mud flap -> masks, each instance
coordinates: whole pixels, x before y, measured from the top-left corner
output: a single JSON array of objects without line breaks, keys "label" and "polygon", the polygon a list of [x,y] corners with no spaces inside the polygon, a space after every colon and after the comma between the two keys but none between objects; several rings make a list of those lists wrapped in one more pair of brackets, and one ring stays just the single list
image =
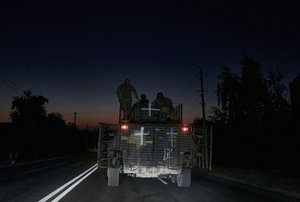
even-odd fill
[{"label": "mud flap", "polygon": [[119,186],[119,168],[116,168],[108,167],[107,172],[108,182],[108,186]]},{"label": "mud flap", "polygon": [[178,187],[189,187],[191,182],[191,168],[189,167],[184,166],[182,169],[181,173],[177,175],[177,183]]}]

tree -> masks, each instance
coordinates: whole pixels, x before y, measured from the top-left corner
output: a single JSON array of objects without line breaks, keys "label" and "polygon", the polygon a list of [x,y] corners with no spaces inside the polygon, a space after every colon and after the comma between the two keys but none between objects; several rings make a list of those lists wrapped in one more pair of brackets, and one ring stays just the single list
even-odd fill
[{"label": "tree", "polygon": [[45,106],[45,103],[49,102],[48,101],[48,99],[42,96],[36,96],[31,94],[33,93],[29,90],[25,90],[23,96],[21,97],[14,97],[14,100],[13,100],[11,109],[13,110],[10,114],[12,122],[18,124],[32,124],[39,123],[47,118],[47,114]]},{"label": "tree", "polygon": [[[239,76],[231,72],[230,68],[226,66],[224,66],[220,75],[219,75],[218,96],[218,102],[221,109],[217,114],[222,115],[220,118],[230,122],[234,120],[238,117],[239,117],[239,109],[240,91],[240,87],[241,85]],[[217,112],[216,108],[214,112]]]},{"label": "tree", "polygon": [[[260,64],[250,57],[246,56],[241,61],[241,75],[232,73],[229,67],[222,67],[222,71],[219,76],[218,91],[218,108],[213,108],[215,128],[217,128],[215,137],[218,147],[216,154],[220,155],[220,159],[224,158],[223,155],[227,154],[226,159],[230,162],[245,166],[246,165],[252,166],[256,164],[262,166],[278,166],[278,159],[286,163],[294,162],[291,154],[295,150],[291,149],[291,141],[295,139],[291,132],[291,110],[285,94],[286,88],[282,82],[283,76],[281,72],[277,71],[271,71],[266,78],[262,73]],[[222,145],[230,145],[225,148]]]},{"label": "tree", "polygon": [[59,113],[49,113],[48,116],[48,122],[54,125],[59,126],[66,126],[65,121],[63,118],[63,116]]},{"label": "tree", "polygon": [[[266,108],[266,113],[264,117],[263,125],[265,132],[264,136],[265,138],[265,143],[268,148],[266,152],[268,156],[269,161],[275,166],[278,162],[278,158],[283,159],[287,164],[289,160],[287,157],[290,157],[293,152],[290,150],[292,146],[290,141],[294,138],[290,130],[291,126],[290,107],[286,98],[285,94],[286,88],[282,82],[283,77],[282,73],[276,70],[273,70],[269,72],[267,79],[268,93],[268,104]],[[281,148],[280,150],[277,148]]]},{"label": "tree", "polygon": [[285,117],[289,115],[290,113],[290,108],[287,100],[285,95],[284,94],[287,89],[286,88],[282,82],[283,77],[282,73],[277,70],[271,70],[268,76],[267,83],[268,87],[269,101],[272,107],[269,111],[271,111],[271,113],[274,113],[280,116],[284,116]]},{"label": "tree", "polygon": [[[222,67],[222,71],[219,77],[218,94],[219,104],[219,108],[214,108],[214,112],[220,129],[219,132],[223,131],[219,142],[226,142],[226,145],[231,145],[231,147],[226,148],[229,157],[233,157],[233,162],[242,164],[243,165],[252,165],[255,163],[262,163],[263,159],[261,154],[264,153],[264,146],[267,142],[268,138],[264,132],[264,119],[268,108],[271,108],[269,100],[268,88],[266,80],[261,72],[261,68],[260,64],[250,57],[246,56],[240,61],[241,69],[241,75],[236,74],[231,72],[230,68],[226,66]],[[219,121],[223,119],[223,123]],[[221,152],[224,153],[225,150]]]},{"label": "tree", "polygon": [[260,121],[265,112],[265,108],[267,104],[268,98],[268,94],[266,81],[263,76],[261,72],[261,68],[260,64],[253,60],[251,57],[246,56],[242,59],[241,64],[242,73],[241,82],[241,106],[242,114],[245,119],[253,124],[258,121]]},{"label": "tree", "polygon": [[10,116],[16,130],[16,137],[14,144],[15,147],[18,152],[19,159],[28,160],[34,160],[56,156],[63,155],[66,153],[82,150],[84,145],[83,133],[76,127],[68,127],[65,123],[65,121],[60,113],[49,113],[48,115],[45,104],[48,103],[48,99],[43,96],[34,96],[30,90],[25,90],[23,96],[13,98]]}]

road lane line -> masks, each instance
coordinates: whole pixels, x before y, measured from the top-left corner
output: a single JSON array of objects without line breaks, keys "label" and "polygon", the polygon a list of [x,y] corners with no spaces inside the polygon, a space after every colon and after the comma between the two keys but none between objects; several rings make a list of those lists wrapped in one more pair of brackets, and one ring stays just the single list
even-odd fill
[{"label": "road lane line", "polygon": [[71,180],[58,188],[54,191],[49,194],[37,202],[45,202],[52,197],[68,186],[74,182],[87,173],[91,170],[95,168],[96,166],[97,168],[97,164],[96,164],[81,174]]},{"label": "road lane line", "polygon": [[50,202],[57,202],[61,199],[66,195],[74,188],[85,179],[90,175],[96,170],[98,169],[97,167],[95,168],[79,180],[71,186],[58,196]]},{"label": "road lane line", "polygon": [[157,178],[158,180],[162,182],[162,183],[167,185],[168,183],[160,178]]}]

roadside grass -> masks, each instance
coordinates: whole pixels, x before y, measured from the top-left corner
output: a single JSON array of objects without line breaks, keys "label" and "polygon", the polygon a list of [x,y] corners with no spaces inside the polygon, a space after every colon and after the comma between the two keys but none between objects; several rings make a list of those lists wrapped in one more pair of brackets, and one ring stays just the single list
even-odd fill
[{"label": "roadside grass", "polygon": [[212,171],[207,172],[208,174],[227,179],[234,181],[240,182],[272,191],[277,192],[298,198],[300,199],[300,181],[299,177],[296,177],[288,171],[282,170],[252,169],[247,169],[236,167],[214,166]]}]

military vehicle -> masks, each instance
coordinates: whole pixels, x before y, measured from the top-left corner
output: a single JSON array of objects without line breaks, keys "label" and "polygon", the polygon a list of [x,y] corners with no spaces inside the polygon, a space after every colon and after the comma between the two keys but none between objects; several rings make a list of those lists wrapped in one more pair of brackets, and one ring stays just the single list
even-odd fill
[{"label": "military vehicle", "polygon": [[[191,183],[191,174],[192,152],[194,145],[191,135],[191,130],[188,125],[182,124],[182,106],[181,104],[166,108],[152,108],[150,105],[146,107],[142,107],[136,104],[132,109],[129,121],[119,119],[119,124],[110,124],[100,123],[98,146],[98,167],[107,167],[108,186],[119,186],[119,174],[125,174],[129,176],[143,178],[167,178],[171,179],[172,183],[176,183],[180,187],[189,187]],[[120,110],[120,118],[122,112]]]}]

